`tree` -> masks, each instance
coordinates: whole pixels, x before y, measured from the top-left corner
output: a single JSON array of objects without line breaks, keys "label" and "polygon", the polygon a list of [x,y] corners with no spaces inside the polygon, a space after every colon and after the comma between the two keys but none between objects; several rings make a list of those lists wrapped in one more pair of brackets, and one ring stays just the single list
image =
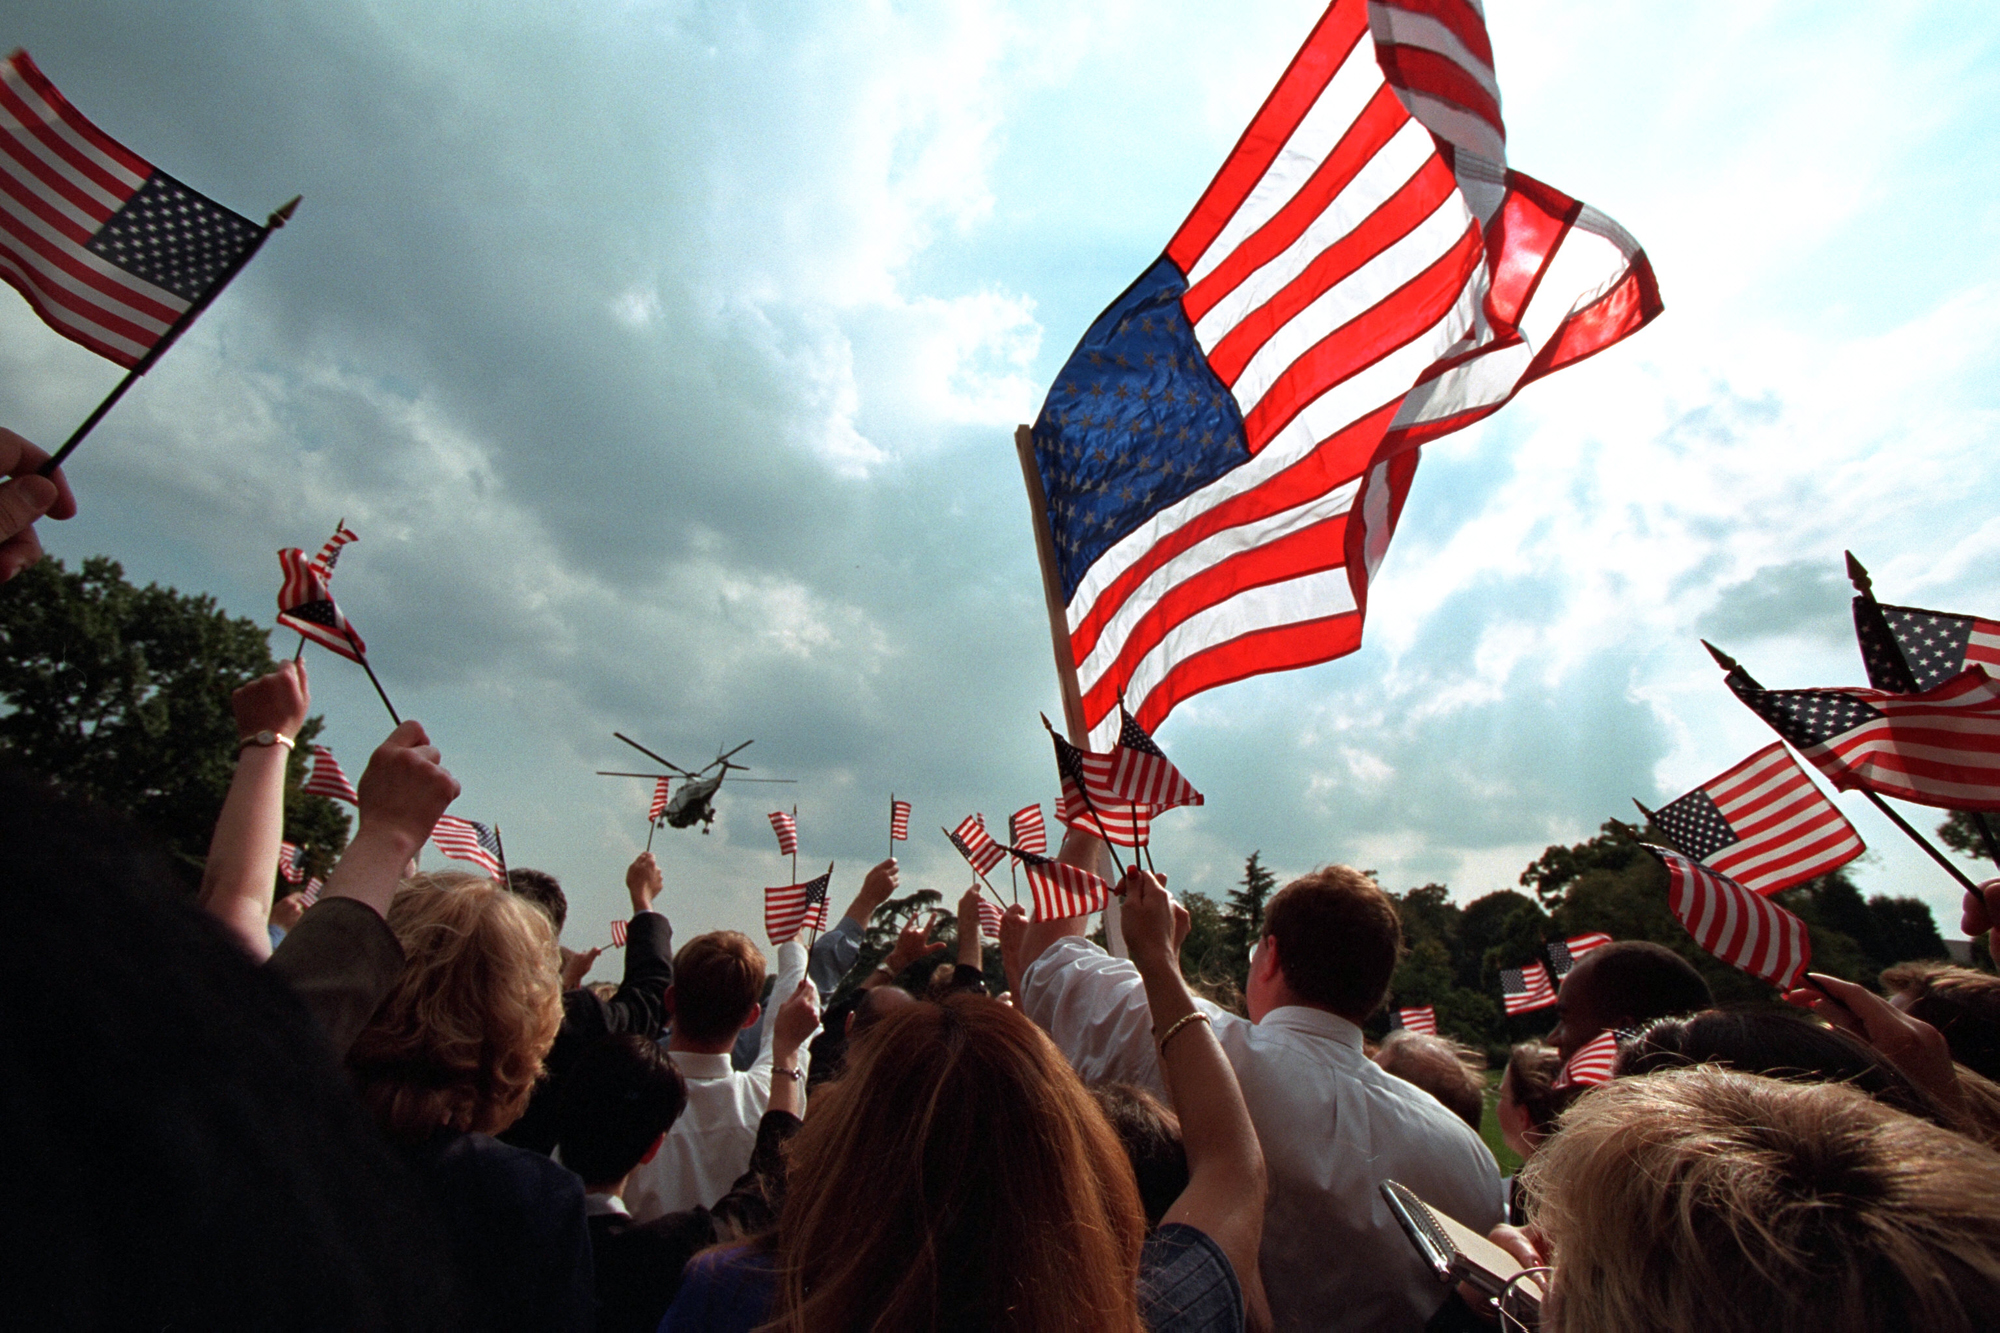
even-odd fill
[{"label": "tree", "polygon": [[1254,851],[1247,860],[1241,887],[1231,892],[1222,911],[1222,937],[1230,975],[1239,987],[1247,985],[1250,951],[1261,936],[1264,906],[1275,884],[1275,875],[1260,863],[1261,851]]},{"label": "tree", "polygon": [[1232,974],[1224,938],[1224,926],[1222,908],[1207,894],[1190,891],[1181,901],[1190,918],[1189,932],[1181,947],[1180,961],[1183,974],[1191,983],[1212,984],[1229,978]]},{"label": "tree", "polygon": [[[1974,814],[1966,811],[1951,811],[1946,821],[1937,827],[1936,834],[1949,848],[1976,861],[1987,861],[1993,853],[1980,828]],[[1988,825],[2000,838],[2000,817],[1989,814],[1984,817]]]},{"label": "tree", "polygon": [[1552,845],[1533,863],[1522,872],[1519,883],[1532,889],[1547,911],[1555,911],[1569,885],[1594,869],[1618,873],[1638,860],[1652,860],[1640,847],[1636,828],[1612,818],[1604,822],[1597,836],[1584,843],[1571,846]]},{"label": "tree", "polygon": [[[232,689],[274,668],[266,631],[249,619],[230,617],[206,595],[187,596],[156,584],[140,589],[126,582],[118,563],[95,556],[74,574],[47,558],[0,590],[0,698],[10,710],[0,721],[0,759],[37,773],[73,793],[121,810],[156,835],[195,880],[233,771],[239,739],[229,700]],[[345,843],[349,818],[326,799],[300,792],[306,745],[323,724],[316,716],[302,728],[287,776],[286,836],[306,849],[309,869],[323,874]]]}]

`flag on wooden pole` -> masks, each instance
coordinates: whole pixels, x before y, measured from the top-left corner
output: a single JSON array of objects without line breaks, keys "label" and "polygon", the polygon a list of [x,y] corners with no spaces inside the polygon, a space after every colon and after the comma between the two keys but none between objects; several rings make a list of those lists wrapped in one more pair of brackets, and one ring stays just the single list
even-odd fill
[{"label": "flag on wooden pole", "polygon": [[1438,1035],[1438,1030],[1434,1006],[1420,1006],[1422,1007],[1400,1008],[1394,1011],[1397,1026],[1415,1033],[1434,1036]]},{"label": "flag on wooden pole", "polygon": [[909,825],[912,809],[910,802],[898,800],[891,798],[891,810],[890,836],[892,843],[896,841],[907,841],[909,834]]},{"label": "flag on wooden pole", "polygon": [[795,816],[779,811],[772,811],[768,817],[777,839],[781,855],[795,856],[797,852],[797,829]]},{"label": "flag on wooden pole", "polygon": [[1730,769],[1648,815],[1664,839],[1683,854],[1753,890],[1768,895],[1837,868],[1866,850],[1859,834],[1815,784],[1781,741],[1756,752]]},{"label": "flag on wooden pole", "polygon": [[766,888],[765,918],[768,938],[775,948],[795,937],[803,927],[824,930],[827,923],[827,902],[831,870],[809,882]]},{"label": "flag on wooden pole", "polygon": [[1539,962],[1532,962],[1521,968],[1502,969],[1499,974],[1506,1014],[1513,1015],[1551,1006],[1557,1003],[1557,995],[1547,969]]},{"label": "flag on wooden pole", "polygon": [[1641,844],[1661,861],[1670,875],[1670,907],[1699,945],[1723,961],[1785,990],[1809,967],[1811,956],[1810,936],[1804,921],[1774,902],[1670,849]]}]

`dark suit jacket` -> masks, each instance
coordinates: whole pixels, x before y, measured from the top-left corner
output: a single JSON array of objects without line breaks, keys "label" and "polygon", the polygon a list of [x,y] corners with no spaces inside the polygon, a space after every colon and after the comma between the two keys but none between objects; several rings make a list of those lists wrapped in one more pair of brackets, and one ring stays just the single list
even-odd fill
[{"label": "dark suit jacket", "polygon": [[563,995],[563,1022],[545,1063],[546,1072],[522,1117],[499,1136],[505,1142],[547,1154],[555,1148],[555,1113],[562,1080],[592,1040],[608,1034],[630,1032],[657,1040],[665,1022],[664,991],[672,979],[672,929],[666,917],[654,911],[635,915],[628,927],[623,981],[608,1002],[586,989],[570,990]]}]

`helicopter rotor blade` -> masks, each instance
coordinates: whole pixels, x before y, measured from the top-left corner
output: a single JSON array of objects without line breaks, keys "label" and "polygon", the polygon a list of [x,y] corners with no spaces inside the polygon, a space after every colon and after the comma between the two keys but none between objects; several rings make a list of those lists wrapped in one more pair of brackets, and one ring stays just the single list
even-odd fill
[{"label": "helicopter rotor blade", "polygon": [[630,778],[642,778],[648,780],[656,780],[672,775],[664,774],[654,774],[597,770],[595,775],[606,776],[614,776]]},{"label": "helicopter rotor blade", "polygon": [[613,736],[656,761],[675,773],[690,779],[696,775],[667,760],[621,733],[614,731]]},{"label": "helicopter rotor blade", "polygon": [[732,780],[741,783],[772,783],[794,785],[800,780],[786,779],[764,779],[743,778]]}]

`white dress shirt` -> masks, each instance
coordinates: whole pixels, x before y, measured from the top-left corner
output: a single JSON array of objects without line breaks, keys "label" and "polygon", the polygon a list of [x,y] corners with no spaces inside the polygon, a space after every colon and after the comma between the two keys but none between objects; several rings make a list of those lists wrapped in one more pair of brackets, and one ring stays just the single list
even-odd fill
[{"label": "white dress shirt", "polygon": [[[772,1030],[777,1008],[797,987],[806,969],[806,950],[793,940],[778,947],[779,976],[763,1015],[759,1053],[749,1070],[735,1071],[729,1054],[669,1052],[687,1085],[687,1104],[652,1161],[636,1168],[623,1195],[632,1218],[643,1223],[669,1213],[716,1205],[749,1166],[760,1121],[768,1105],[774,1059]],[[803,1044],[798,1055],[802,1072],[809,1067],[809,1052]]]},{"label": "white dress shirt", "polygon": [[[1420,1330],[1448,1294],[1415,1251],[1379,1194],[1382,1180],[1396,1179],[1437,1209],[1483,1234],[1503,1220],[1496,1163],[1478,1136],[1429,1094],[1381,1070],[1364,1056],[1360,1029],[1350,1021],[1315,1008],[1288,1006],[1271,1011],[1256,1025],[1199,1000],[1236,1074],[1266,1159],[1269,1193],[1259,1264],[1277,1329]],[[1127,1081],[1165,1095],[1142,984],[1135,966],[1074,935],[1054,943],[1023,976],[1019,1006],[1048,1032],[1086,1082]]]}]

